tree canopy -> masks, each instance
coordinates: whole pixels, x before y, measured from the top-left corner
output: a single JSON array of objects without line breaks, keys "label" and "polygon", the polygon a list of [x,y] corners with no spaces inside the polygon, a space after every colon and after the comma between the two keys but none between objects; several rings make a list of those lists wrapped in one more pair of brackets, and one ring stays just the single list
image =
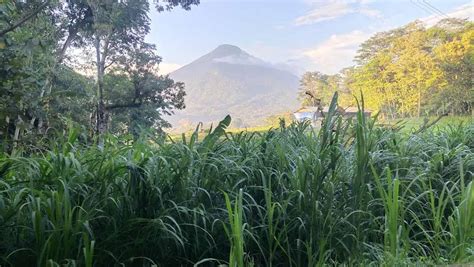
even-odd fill
[{"label": "tree canopy", "polygon": [[474,50],[472,45],[474,34],[474,23],[460,19],[446,19],[427,29],[421,22],[416,21],[400,28],[376,34],[360,45],[359,51],[355,58],[356,65],[335,75],[328,75],[317,72],[306,72],[301,79],[301,91],[300,98],[303,105],[311,104],[309,98],[305,96],[304,92],[309,91],[326,104],[330,95],[336,91],[341,92],[341,106],[355,105],[352,95],[359,95],[360,91],[364,95],[366,106],[370,109],[381,112],[384,117],[393,118],[440,114],[467,114],[473,112],[474,101],[473,80]]},{"label": "tree canopy", "polygon": [[[150,32],[150,4],[160,12],[178,7],[188,10],[194,5],[199,4],[199,0],[150,1],[146,0],[72,0],[68,1],[46,0],[29,0],[25,1],[1,1],[0,6],[0,59],[2,63],[0,67],[0,137],[25,142],[28,136],[47,133],[52,130],[62,130],[71,121],[87,127],[90,131],[99,133],[123,131],[137,135],[140,128],[152,127],[158,131],[170,125],[163,118],[163,114],[172,114],[174,110],[184,108],[184,84],[174,81],[166,76],[159,76],[157,72],[161,59],[156,53],[156,47],[145,42],[145,36]],[[88,60],[77,59],[78,54],[94,53]],[[80,73],[78,69],[86,69],[87,75]]]}]

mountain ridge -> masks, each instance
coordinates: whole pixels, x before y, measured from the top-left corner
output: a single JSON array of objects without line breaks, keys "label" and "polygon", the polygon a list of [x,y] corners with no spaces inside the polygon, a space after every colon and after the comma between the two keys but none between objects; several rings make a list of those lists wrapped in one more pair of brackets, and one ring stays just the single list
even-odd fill
[{"label": "mountain ridge", "polygon": [[206,54],[169,74],[176,81],[181,81],[185,83],[186,96],[185,100],[186,108],[177,112],[169,119],[175,129],[194,127],[199,122],[207,123],[216,122],[228,114],[241,123],[235,127],[246,126],[255,126],[264,122],[266,117],[287,112],[297,108],[298,104],[296,99],[299,80],[293,73],[275,67],[270,63],[253,56],[235,45],[223,44]]}]

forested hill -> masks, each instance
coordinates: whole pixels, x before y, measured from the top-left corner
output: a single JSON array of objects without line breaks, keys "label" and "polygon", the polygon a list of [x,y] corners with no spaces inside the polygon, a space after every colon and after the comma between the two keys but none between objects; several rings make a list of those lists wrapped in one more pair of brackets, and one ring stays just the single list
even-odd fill
[{"label": "forested hill", "polygon": [[251,126],[262,122],[266,117],[294,109],[299,106],[296,99],[298,86],[298,77],[287,71],[279,69],[271,64],[253,56],[236,46],[224,44],[219,46],[209,53],[170,74],[174,80],[184,82],[186,87],[185,109],[177,112],[169,119],[176,128],[190,127],[199,122],[210,122],[220,120],[227,114],[231,114],[237,123],[236,127]]}]

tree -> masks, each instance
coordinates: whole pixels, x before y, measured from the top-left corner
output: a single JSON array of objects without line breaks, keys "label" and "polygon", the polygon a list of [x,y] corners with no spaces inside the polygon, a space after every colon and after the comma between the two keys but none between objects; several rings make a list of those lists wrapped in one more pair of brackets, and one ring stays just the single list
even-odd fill
[{"label": "tree", "polygon": [[[150,2],[143,0],[71,0],[65,1],[41,0],[28,0],[24,1],[8,1],[0,3],[0,58],[2,62],[0,69],[1,78],[0,83],[1,96],[0,103],[0,135],[18,139],[23,133],[35,131],[42,135],[48,127],[64,127],[62,115],[82,124],[90,120],[90,115],[96,113],[95,126],[103,132],[107,121],[106,112],[113,109],[106,105],[117,102],[113,99],[105,99],[103,94],[109,90],[103,86],[103,81],[108,69],[117,64],[125,56],[131,58],[130,53],[143,44],[144,37],[148,33],[150,20],[148,14]],[[87,50],[91,48],[96,51],[96,82],[87,79],[69,67],[68,53],[72,47]],[[166,1],[156,0],[151,3],[159,11],[170,10],[177,6],[189,11],[191,6],[199,4],[199,0],[176,0]],[[170,88],[176,88],[177,99],[184,96],[183,85],[164,77],[155,77],[155,82],[159,84],[160,90],[170,92]],[[164,107],[160,114],[168,112],[174,108],[180,108],[179,100],[172,104],[163,100]],[[89,108],[92,101],[96,101],[96,112]],[[95,92],[90,90],[93,84],[97,84]],[[146,78],[148,84],[153,83],[151,78]],[[160,105],[155,101],[154,107]]]},{"label": "tree", "polygon": [[[107,121],[107,110],[105,106],[103,81],[107,68],[117,63],[118,59],[129,52],[136,46],[140,46],[149,30],[150,20],[148,16],[149,8],[149,2],[146,0],[110,0],[106,1],[94,0],[71,0],[59,7],[64,15],[60,21],[60,35],[64,41],[61,47],[58,51],[58,59],[61,63],[66,54],[66,50],[72,45],[77,47],[90,45],[95,48],[96,60],[95,64],[96,70],[97,91],[96,96],[97,101],[96,116],[96,132],[102,134],[106,131]],[[188,11],[191,6],[199,4],[199,0],[180,0],[164,1],[154,0],[155,7],[159,11],[170,10],[177,6],[179,6]]]},{"label": "tree", "polygon": [[155,74],[161,59],[154,52],[155,48],[154,45],[144,43],[135,49],[128,56],[121,59],[119,65],[109,74],[105,76],[105,86],[110,89],[107,95],[107,99],[111,99],[104,108],[115,116],[112,120],[112,128],[116,131],[126,131],[137,137],[141,128],[148,128],[152,127],[159,130],[170,125],[163,119],[163,115],[172,115],[175,109],[180,109],[184,108],[184,84],[179,82],[175,82],[167,76],[159,76]]},{"label": "tree", "polygon": [[462,32],[454,36],[444,43],[435,48],[435,59],[442,70],[442,76],[445,81],[444,85],[437,95],[443,109],[448,107],[452,114],[459,114],[473,112],[474,99],[474,83],[472,78],[474,61],[474,49],[471,42],[474,38],[474,23],[468,23]]},{"label": "tree", "polygon": [[472,53],[472,24],[464,20],[454,19],[446,19],[429,29],[425,29],[423,24],[417,22],[411,23],[406,26],[384,33],[379,33],[362,44],[357,59],[359,64],[344,78],[348,88],[352,93],[364,92],[366,106],[376,111],[381,111],[383,115],[387,115],[393,118],[400,116],[420,116],[424,114],[438,114],[442,111],[443,115],[448,107],[455,114],[468,113],[472,108]]},{"label": "tree", "polygon": [[431,54],[431,48],[428,41],[426,33],[423,28],[412,32],[395,40],[393,46],[389,51],[391,58],[390,68],[394,73],[396,93],[398,100],[398,110],[402,115],[421,116],[422,106],[422,102],[428,99],[428,93],[433,90],[438,83],[441,75],[441,71],[435,63]]},{"label": "tree", "polygon": [[62,64],[67,54],[68,49],[72,47],[80,48],[86,45],[85,42],[88,34],[92,33],[94,23],[92,9],[87,0],[69,0],[71,1],[60,2],[55,8],[53,15],[52,15],[55,22],[56,32],[58,43],[56,53],[58,63]]},{"label": "tree", "polygon": [[[141,45],[145,36],[149,31],[150,20],[148,16],[149,6],[148,0],[120,1],[116,0],[103,1],[95,0],[88,0],[88,4],[92,12],[92,19],[93,23],[92,30],[85,39],[92,43],[96,53],[97,102],[96,133],[101,134],[106,133],[107,119],[106,109],[104,99],[104,91],[103,80],[107,68],[116,63],[121,56],[128,53],[134,48]],[[168,1],[163,6],[160,1],[155,0],[155,4],[158,11],[169,10],[176,6],[180,6],[185,9],[189,9],[191,5],[199,4],[199,0],[176,0]]]},{"label": "tree", "polygon": [[[54,61],[51,51],[54,49],[54,29],[51,25],[46,12],[43,7],[27,20],[22,19],[22,14],[31,12],[29,6],[16,3],[7,2],[0,4],[2,11],[0,15],[0,27],[3,28],[7,25],[17,25],[13,29],[6,31],[0,39],[0,78],[0,130],[5,137],[12,138],[16,143],[23,132],[31,130],[39,122],[35,119],[44,115],[40,94],[46,83],[46,77]],[[19,20],[24,22],[19,24]]]},{"label": "tree", "polygon": [[424,28],[422,22],[417,20],[402,27],[394,29],[389,31],[377,33],[361,44],[359,48],[355,57],[355,61],[358,65],[362,65],[366,64],[378,54],[382,51],[386,51],[393,45],[393,41],[413,31],[416,31]]},{"label": "tree", "polygon": [[385,53],[379,53],[367,63],[354,69],[351,74],[348,86],[353,95],[357,95],[360,91],[364,95],[365,105],[368,109],[375,111],[379,111],[393,118],[397,115],[397,102],[398,100],[393,87],[394,77],[394,73],[389,67],[391,63],[391,57]]},{"label": "tree", "polygon": [[[6,20],[2,18],[3,21],[7,21],[7,26],[5,26],[2,22],[0,25],[2,27],[0,31],[0,37],[2,37],[8,33],[13,31],[27,22],[32,19],[46,8],[50,2],[50,0],[46,0],[43,2],[38,4],[38,6],[33,9],[29,11],[27,11],[28,13],[14,22],[12,21]],[[6,3],[0,3],[0,7],[2,8],[2,13],[6,11],[7,14],[15,9],[14,5],[15,5],[14,1],[10,2],[7,1]]]},{"label": "tree", "polygon": [[130,1],[110,1],[88,0],[88,3],[92,11],[93,23],[92,31],[87,36],[88,41],[93,44],[95,50],[96,58],[95,64],[96,68],[97,92],[96,97],[97,101],[96,122],[96,132],[103,135],[106,131],[107,121],[104,97],[104,83],[103,81],[106,69],[117,61],[120,56],[127,53],[131,47],[142,41],[149,30],[149,19],[147,15],[149,8],[148,1],[144,0]]},{"label": "tree", "polygon": [[331,100],[332,96],[337,89],[335,84],[334,80],[330,81],[331,80],[331,76],[318,72],[306,72],[302,77],[300,81],[299,98],[303,106],[304,105],[311,106],[315,105],[315,99],[320,99],[322,105],[328,104]]},{"label": "tree", "polygon": [[54,90],[49,96],[50,122],[49,126],[55,129],[65,129],[68,121],[73,121],[76,125],[80,125],[87,129],[91,122],[91,118],[94,108],[94,81],[87,77],[78,73],[73,69],[66,66],[60,66],[55,72],[52,83],[54,86]]}]

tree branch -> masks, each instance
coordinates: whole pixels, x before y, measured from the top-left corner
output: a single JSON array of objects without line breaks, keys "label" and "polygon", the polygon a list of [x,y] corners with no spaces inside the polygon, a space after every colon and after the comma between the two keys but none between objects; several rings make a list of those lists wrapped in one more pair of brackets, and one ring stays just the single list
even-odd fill
[{"label": "tree branch", "polygon": [[39,7],[29,14],[16,23],[6,29],[1,31],[0,33],[0,37],[6,34],[7,33],[12,31],[26,22],[35,16],[43,9],[49,4],[50,0],[46,0],[44,3],[39,6]]},{"label": "tree branch", "polygon": [[72,42],[77,36],[78,30],[76,26],[68,31],[68,36],[59,52],[58,57],[58,63],[62,63],[62,60],[63,62],[67,50]]},{"label": "tree branch", "polygon": [[142,104],[143,103],[139,103],[131,102],[133,103],[117,104],[109,105],[105,107],[106,110],[110,110],[122,108],[137,108],[141,106]]},{"label": "tree branch", "polygon": [[104,69],[106,69],[110,67],[112,65],[118,61],[116,60],[112,60],[108,63],[110,64],[104,65]]}]

